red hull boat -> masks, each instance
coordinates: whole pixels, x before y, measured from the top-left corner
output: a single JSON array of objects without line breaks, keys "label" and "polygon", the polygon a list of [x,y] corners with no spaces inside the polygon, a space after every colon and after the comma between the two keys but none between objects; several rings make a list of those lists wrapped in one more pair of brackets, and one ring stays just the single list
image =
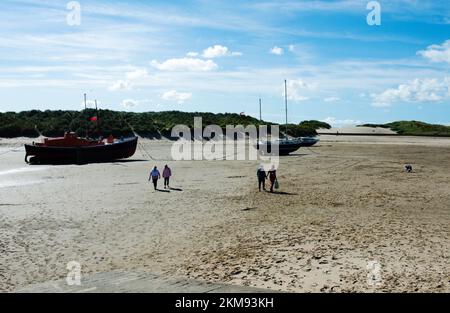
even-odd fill
[{"label": "red hull boat", "polygon": [[91,140],[77,137],[74,133],[66,133],[62,138],[45,138],[43,143],[34,143],[31,145],[25,145],[26,154],[25,158],[25,162],[30,163],[53,164],[78,164],[100,162],[105,162],[129,158],[135,154],[138,138],[135,137],[117,140],[111,137],[104,140]]}]

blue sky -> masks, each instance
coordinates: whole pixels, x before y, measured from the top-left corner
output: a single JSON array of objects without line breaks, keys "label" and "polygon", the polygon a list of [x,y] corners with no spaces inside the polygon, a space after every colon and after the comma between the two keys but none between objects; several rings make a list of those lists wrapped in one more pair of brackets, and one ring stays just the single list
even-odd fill
[{"label": "blue sky", "polygon": [[168,110],[224,112],[242,112],[258,117],[258,98],[263,98],[263,119],[281,123],[284,117],[283,82],[287,78],[289,89],[289,122],[297,122],[307,119],[325,120],[337,126],[362,123],[413,119],[436,123],[450,124],[450,8],[449,1],[403,0],[378,1],[381,7],[381,25],[370,26],[365,19],[369,13],[366,0],[321,1],[268,0],[258,1],[78,1],[81,6],[80,25],[70,26],[67,22],[67,1],[22,0],[18,1],[2,0],[0,4],[0,111],[18,111],[32,109],[82,109],[83,92],[87,92],[90,102],[97,98],[102,108],[140,112]]}]

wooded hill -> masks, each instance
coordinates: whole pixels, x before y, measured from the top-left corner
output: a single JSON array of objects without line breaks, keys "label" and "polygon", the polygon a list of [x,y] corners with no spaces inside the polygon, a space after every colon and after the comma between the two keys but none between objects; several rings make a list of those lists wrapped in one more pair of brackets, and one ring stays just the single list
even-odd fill
[{"label": "wooded hill", "polygon": [[[182,124],[193,128],[194,117],[202,117],[203,126],[210,125],[218,125],[224,130],[227,125],[256,125],[272,125],[273,123],[265,122],[249,116],[242,116],[238,114],[228,113],[219,114],[200,112],[191,113],[176,111],[154,112],[137,113],[106,110],[99,110],[88,109],[81,111],[43,111],[35,110],[29,111],[0,113],[0,137],[10,138],[19,137],[37,137],[41,134],[47,137],[54,137],[61,136],[67,131],[74,131],[80,136],[85,136],[87,132],[91,137],[112,135],[116,137],[126,136],[133,136],[133,129],[139,136],[150,138],[170,137],[172,128],[176,125]],[[306,121],[299,124],[288,124],[288,135],[295,137],[316,135],[316,128],[331,128],[328,124],[317,121]],[[280,128],[280,133],[284,131],[284,126]]]}]

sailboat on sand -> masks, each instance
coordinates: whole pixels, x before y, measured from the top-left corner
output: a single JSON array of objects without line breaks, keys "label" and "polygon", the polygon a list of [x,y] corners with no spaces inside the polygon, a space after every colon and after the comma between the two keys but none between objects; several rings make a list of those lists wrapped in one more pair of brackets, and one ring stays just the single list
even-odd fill
[{"label": "sailboat on sand", "polygon": [[[277,144],[279,151],[279,155],[282,156],[288,155],[296,151],[300,148],[306,146],[312,146],[318,142],[317,138],[311,137],[289,138],[288,133],[288,105],[287,86],[287,82],[285,79],[285,110],[286,122],[285,126],[284,139],[269,140],[263,141],[259,141],[257,145],[257,149],[261,152],[267,152],[272,150],[271,147]],[[260,119],[261,117],[261,99],[260,101]]]}]

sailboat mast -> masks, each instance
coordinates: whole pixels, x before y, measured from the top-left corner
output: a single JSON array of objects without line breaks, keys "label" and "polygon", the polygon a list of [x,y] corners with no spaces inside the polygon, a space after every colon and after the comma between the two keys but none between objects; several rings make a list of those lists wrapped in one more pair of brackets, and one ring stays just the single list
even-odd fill
[{"label": "sailboat mast", "polygon": [[287,87],[287,80],[285,80],[285,112],[286,116],[285,133],[285,139],[288,139],[288,104]]},{"label": "sailboat mast", "polygon": [[259,98],[259,118],[261,123],[262,121],[262,111],[261,111],[262,109],[261,98]]}]

